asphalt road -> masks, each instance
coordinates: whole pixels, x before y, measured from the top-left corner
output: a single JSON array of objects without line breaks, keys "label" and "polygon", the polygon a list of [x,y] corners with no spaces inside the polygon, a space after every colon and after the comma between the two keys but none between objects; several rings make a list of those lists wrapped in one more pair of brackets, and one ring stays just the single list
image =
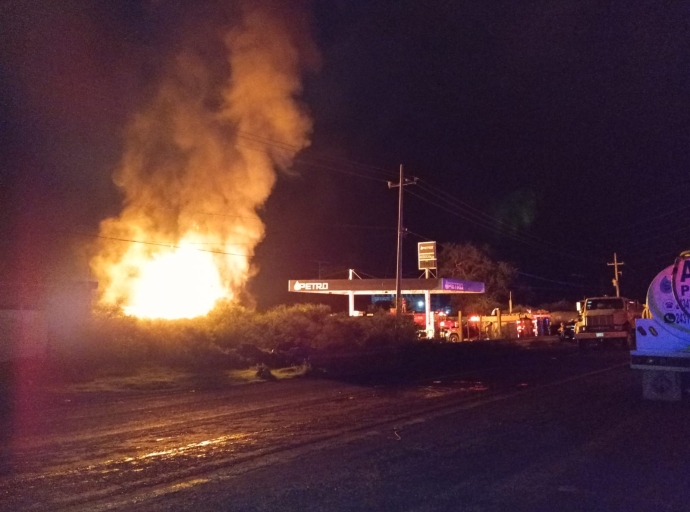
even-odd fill
[{"label": "asphalt road", "polygon": [[628,353],[613,350],[578,353],[571,345],[530,349],[518,354],[464,355],[445,374],[422,381],[381,385],[365,385],[322,379],[300,379],[221,389],[83,396],[54,393],[18,406],[2,422],[3,441],[0,459],[0,510],[194,510],[457,511],[690,511],[690,409],[686,403],[643,402],[639,376],[627,367]]}]

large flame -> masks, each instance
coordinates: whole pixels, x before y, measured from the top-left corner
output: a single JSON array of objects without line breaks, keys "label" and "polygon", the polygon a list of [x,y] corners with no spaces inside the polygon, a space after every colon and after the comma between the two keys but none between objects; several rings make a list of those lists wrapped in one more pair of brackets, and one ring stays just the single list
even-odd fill
[{"label": "large flame", "polygon": [[229,31],[223,40],[229,56],[229,76],[221,86],[215,78],[216,69],[190,49],[180,52],[166,74],[152,103],[135,117],[129,129],[124,155],[114,180],[124,193],[124,208],[119,216],[101,222],[98,252],[90,263],[99,283],[102,303],[120,306],[128,314],[151,318],[187,318],[207,314],[219,299],[234,299],[257,269],[251,264],[255,247],[264,237],[264,226],[257,213],[275,184],[274,166],[288,167],[295,152],[307,145],[312,122],[294,99],[301,92],[300,73],[305,65],[303,27],[294,17],[264,2],[247,2],[240,25]]},{"label": "large flame", "polygon": [[200,252],[192,248],[180,247],[169,253],[159,253],[141,265],[139,277],[134,282],[130,298],[130,304],[124,307],[124,311],[128,314],[140,317],[173,319],[178,318],[189,318],[206,314],[218,300],[228,295],[223,283],[219,270],[214,263],[211,254]]}]

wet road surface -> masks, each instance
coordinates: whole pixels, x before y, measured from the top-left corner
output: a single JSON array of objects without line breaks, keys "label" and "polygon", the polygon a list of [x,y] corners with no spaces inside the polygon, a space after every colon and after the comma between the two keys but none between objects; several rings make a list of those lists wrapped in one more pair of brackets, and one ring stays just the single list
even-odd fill
[{"label": "wet road surface", "polygon": [[688,405],[642,402],[638,376],[627,367],[627,353],[616,351],[593,351],[582,355],[568,345],[509,358],[483,358],[481,364],[459,363],[456,372],[413,383],[364,386],[318,379],[273,382],[222,389],[97,396],[54,394],[15,409],[11,426],[4,420],[5,434],[0,462],[0,510],[524,510],[687,510],[690,502],[690,444],[687,439],[690,410]]}]

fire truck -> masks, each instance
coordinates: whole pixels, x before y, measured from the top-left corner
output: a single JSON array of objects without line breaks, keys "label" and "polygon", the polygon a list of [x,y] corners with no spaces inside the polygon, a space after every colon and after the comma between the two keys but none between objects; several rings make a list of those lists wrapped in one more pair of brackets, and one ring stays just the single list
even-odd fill
[{"label": "fire truck", "polygon": [[550,313],[543,311],[520,313],[498,314],[496,309],[491,315],[469,315],[463,325],[454,317],[440,315],[439,328],[440,337],[451,342],[476,339],[513,339],[528,338],[548,335],[550,331],[551,318]]},{"label": "fire truck", "polygon": [[[436,339],[446,340],[454,342],[462,340],[462,331],[457,318],[448,316],[445,311],[434,311],[432,314],[434,326],[434,331]],[[429,333],[425,331],[426,323],[426,315],[423,313],[415,313],[413,319],[418,328],[418,337],[426,339]]]},{"label": "fire truck", "polygon": [[685,251],[678,256],[673,264],[661,271],[652,282],[648,290],[646,308],[641,319],[637,321],[635,343],[631,351],[631,368],[642,371],[643,398],[654,400],[681,401],[683,388],[687,386],[687,376],[690,371],[690,251]]},{"label": "fire truck", "polygon": [[451,342],[458,342],[463,340],[463,330],[462,325],[457,318],[446,316],[441,316],[439,320],[439,334],[441,338]]},{"label": "fire truck", "polygon": [[622,297],[592,297],[578,303],[579,317],[574,330],[574,338],[580,348],[584,348],[595,344],[616,343],[628,348],[631,344],[637,319],[642,315],[642,308],[638,301]]}]

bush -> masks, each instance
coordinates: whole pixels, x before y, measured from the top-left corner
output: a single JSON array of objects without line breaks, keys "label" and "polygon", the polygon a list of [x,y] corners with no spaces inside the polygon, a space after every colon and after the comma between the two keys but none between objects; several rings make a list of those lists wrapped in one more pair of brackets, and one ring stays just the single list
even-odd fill
[{"label": "bush", "polygon": [[395,343],[401,340],[414,340],[415,328],[411,321],[404,322],[396,333],[395,316],[383,313],[368,317],[352,317],[342,314],[331,314],[328,306],[312,305],[281,306],[264,313],[260,313],[229,304],[222,304],[205,317],[175,320],[149,320],[130,317],[112,309],[95,311],[91,318],[74,338],[53,344],[53,352],[56,359],[67,364],[84,364],[95,366],[139,367],[148,364],[163,364],[202,368],[217,367],[238,368],[261,364],[275,367],[280,364],[300,362],[313,351],[346,351]]}]

